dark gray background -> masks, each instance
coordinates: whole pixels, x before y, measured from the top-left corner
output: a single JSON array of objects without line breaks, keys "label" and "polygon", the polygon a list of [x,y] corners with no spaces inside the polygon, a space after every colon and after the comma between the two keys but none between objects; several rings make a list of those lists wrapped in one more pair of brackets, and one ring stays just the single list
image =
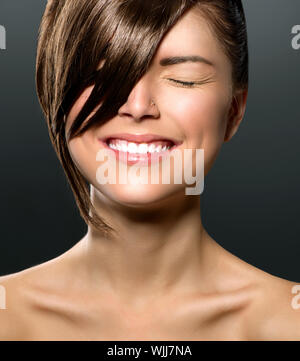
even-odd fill
[{"label": "dark gray background", "polygon": [[[300,79],[300,51],[293,50],[291,44],[291,28],[300,22],[300,0],[247,0],[244,4],[248,25],[250,60],[250,86],[246,115],[238,132],[232,140],[224,145],[215,165],[205,180],[205,190],[202,196],[202,209],[203,221],[210,235],[225,248],[245,261],[273,274],[296,282],[300,282],[300,245],[299,241],[300,225],[299,217],[300,185],[299,139],[300,123],[299,97]],[[12,273],[43,262],[59,255],[79,241],[86,231],[86,226],[80,217],[62,169],[51,146],[46,126],[36,95],[34,78],[37,37],[39,23],[47,0],[0,0],[0,24],[5,26],[7,33],[7,49],[0,52],[0,106],[1,128],[0,154],[1,174],[0,182],[1,188],[0,216],[1,220],[0,261],[0,275]]]}]

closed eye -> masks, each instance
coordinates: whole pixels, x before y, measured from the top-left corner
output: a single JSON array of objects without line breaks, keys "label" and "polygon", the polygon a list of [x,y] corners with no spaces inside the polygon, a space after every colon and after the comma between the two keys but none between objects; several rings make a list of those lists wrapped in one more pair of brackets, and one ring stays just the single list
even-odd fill
[{"label": "closed eye", "polygon": [[193,87],[196,85],[202,84],[202,82],[188,82],[180,81],[175,79],[171,79],[169,78],[167,79],[175,83],[182,85],[184,87],[192,88]]}]

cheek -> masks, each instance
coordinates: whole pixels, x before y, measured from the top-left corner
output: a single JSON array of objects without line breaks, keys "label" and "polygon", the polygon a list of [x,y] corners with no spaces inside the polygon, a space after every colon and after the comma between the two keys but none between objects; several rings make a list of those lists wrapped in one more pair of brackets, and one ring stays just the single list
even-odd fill
[{"label": "cheek", "polygon": [[[69,141],[68,146],[69,152],[73,161],[79,170],[86,179],[90,182],[95,178],[96,174],[96,168],[97,164],[96,160],[97,150],[99,146],[97,141],[92,131],[93,130],[87,130],[84,134]],[[71,126],[93,90],[94,86],[90,86],[84,90],[73,106],[68,115],[65,130],[67,134]],[[93,116],[92,112],[89,117],[83,122],[83,126],[89,118]],[[94,111],[96,111],[100,105],[99,104]]]},{"label": "cheek", "polygon": [[[76,101],[70,111],[67,118],[66,125],[66,130],[67,132],[70,128],[73,122],[76,118],[82,108],[86,102],[92,91],[94,87],[94,84],[93,86],[87,87],[82,93]],[[93,115],[91,114],[87,119],[91,117]]]},{"label": "cheek", "polygon": [[93,182],[96,176],[96,171],[97,163],[96,158],[97,152],[96,145],[94,140],[89,132],[85,132],[82,136],[72,139],[69,143],[68,148],[73,161],[81,173],[89,183]]},{"label": "cheek", "polygon": [[228,110],[228,97],[221,91],[215,87],[211,87],[213,88],[197,91],[189,97],[182,98],[178,105],[173,108],[173,116],[177,121],[186,139],[186,148],[204,149],[206,174],[214,161],[223,143],[226,127],[226,117]]}]

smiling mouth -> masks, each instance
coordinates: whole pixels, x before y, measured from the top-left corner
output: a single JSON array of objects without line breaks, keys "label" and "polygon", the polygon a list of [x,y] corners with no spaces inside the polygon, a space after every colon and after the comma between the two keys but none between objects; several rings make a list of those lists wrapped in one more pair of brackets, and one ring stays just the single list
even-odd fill
[{"label": "smiling mouth", "polygon": [[169,140],[162,140],[158,141],[146,142],[139,143],[130,141],[130,142],[123,139],[109,138],[106,141],[107,146],[112,149],[115,150],[126,153],[138,155],[151,154],[158,153],[162,153],[171,149],[175,147],[175,143]]},{"label": "smiling mouth", "polygon": [[[99,141],[104,145],[104,147],[112,150],[115,152],[117,159],[127,163],[128,164],[133,164],[139,162],[144,165],[159,161],[163,155],[167,155],[171,151],[181,144],[181,142],[175,141],[168,139],[154,139],[154,137],[148,136],[141,136],[141,139],[139,141],[127,140],[123,138],[112,137],[108,137]],[[137,139],[137,136],[130,137]],[[144,140],[148,138],[148,142]]]}]

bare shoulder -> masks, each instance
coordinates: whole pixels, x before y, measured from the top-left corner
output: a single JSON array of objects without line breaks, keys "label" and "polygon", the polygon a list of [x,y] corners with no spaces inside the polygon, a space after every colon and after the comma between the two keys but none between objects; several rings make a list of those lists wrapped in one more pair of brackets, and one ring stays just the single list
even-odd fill
[{"label": "bare shoulder", "polygon": [[57,290],[62,289],[66,282],[63,277],[63,266],[60,257],[51,260],[15,273],[10,274],[0,277],[0,340],[24,340],[31,339],[32,334],[36,331],[36,325],[40,324],[39,313],[37,310],[41,309],[43,304],[49,303],[49,295],[57,293]]},{"label": "bare shoulder", "polygon": [[273,341],[278,340],[300,340],[300,283],[298,284],[272,275],[260,270],[260,276],[255,283],[255,289],[251,303],[244,315],[247,326],[248,334],[249,339],[258,340],[269,340]]},{"label": "bare shoulder", "polygon": [[16,273],[0,277],[1,302],[0,313],[0,340],[25,340],[28,333],[28,311],[24,302],[24,297],[26,285],[23,281],[23,277]]},{"label": "bare shoulder", "polygon": [[245,306],[239,314],[245,339],[250,340],[300,340],[300,283],[290,281],[273,275],[247,263],[229,252],[222,250],[223,259],[220,263],[220,267],[227,270],[226,275],[225,285],[227,289],[238,289]]}]

